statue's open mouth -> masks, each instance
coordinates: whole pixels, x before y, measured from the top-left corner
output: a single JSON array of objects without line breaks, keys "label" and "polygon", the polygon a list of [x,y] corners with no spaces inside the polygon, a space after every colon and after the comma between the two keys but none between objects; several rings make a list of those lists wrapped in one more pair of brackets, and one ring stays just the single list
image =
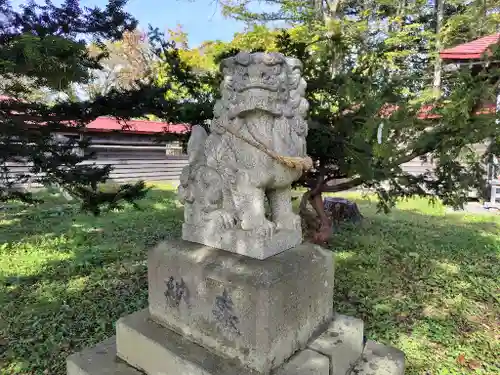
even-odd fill
[{"label": "statue's open mouth", "polygon": [[259,82],[261,83],[254,83],[242,85],[241,85],[235,89],[239,93],[255,90],[260,90],[274,92],[278,92],[279,90],[279,84],[265,83]]},{"label": "statue's open mouth", "polygon": [[266,115],[274,117],[280,117],[280,111],[276,110],[271,109],[273,108],[258,108],[254,107],[250,109],[244,109],[235,113],[235,117],[245,117],[251,114],[258,112],[265,116]]},{"label": "statue's open mouth", "polygon": [[229,111],[229,118],[243,117],[251,113],[259,112],[263,115],[269,115],[274,117],[278,117],[282,115],[282,107],[276,101],[270,100],[264,100],[257,102],[254,101],[250,102],[247,101],[238,103],[237,105],[231,107]]}]

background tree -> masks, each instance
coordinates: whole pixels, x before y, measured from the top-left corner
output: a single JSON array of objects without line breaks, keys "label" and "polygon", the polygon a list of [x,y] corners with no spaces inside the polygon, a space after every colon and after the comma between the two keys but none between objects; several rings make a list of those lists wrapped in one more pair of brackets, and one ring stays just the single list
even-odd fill
[{"label": "background tree", "polygon": [[136,29],[131,31],[125,31],[121,39],[117,41],[106,41],[102,46],[96,43],[89,45],[89,52],[92,57],[97,58],[101,55],[106,56],[100,60],[100,69],[96,69],[91,72],[90,83],[82,87],[88,96],[91,98],[101,95],[105,95],[113,89],[124,90],[136,89],[139,83],[146,83],[155,77],[155,68],[157,64],[157,59],[152,52],[146,33]]},{"label": "background tree", "polygon": [[[472,29],[480,30],[480,34],[494,32],[495,2],[477,2],[453,1],[435,4],[431,2],[371,1],[268,1],[272,6],[269,11],[259,13],[252,11],[251,1],[222,1],[225,15],[259,26],[264,35],[275,35],[280,30],[264,27],[271,22],[281,21],[286,26],[272,43],[256,37],[251,45],[240,48],[250,50],[277,50],[287,55],[297,57],[304,62],[304,77],[308,83],[307,98],[310,102],[308,151],[315,161],[315,168],[304,176],[297,184],[308,189],[302,201],[312,203],[317,218],[316,239],[321,241],[329,237],[332,223],[325,214],[322,199],[324,194],[365,186],[377,192],[381,209],[387,211],[401,198],[418,195],[442,199],[445,204],[459,208],[465,201],[470,188],[484,192],[484,161],[493,148],[489,148],[486,155],[477,155],[474,145],[488,139],[499,140],[500,130],[495,124],[494,115],[477,115],[481,103],[494,103],[499,74],[494,64],[487,68],[479,68],[474,74],[468,69],[443,73],[440,84],[444,95],[436,97],[433,83],[436,72],[437,48],[443,48],[464,39],[469,40]],[[435,168],[432,172],[416,176],[406,173],[401,165],[416,158],[431,160]],[[239,49],[234,41],[219,49],[220,54],[215,60],[234,53]],[[436,28],[436,9],[444,12],[441,26]]]}]

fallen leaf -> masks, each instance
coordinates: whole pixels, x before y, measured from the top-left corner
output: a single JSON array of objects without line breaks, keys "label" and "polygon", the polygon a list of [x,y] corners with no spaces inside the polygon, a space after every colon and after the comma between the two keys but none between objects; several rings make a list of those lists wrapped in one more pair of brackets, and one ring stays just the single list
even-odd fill
[{"label": "fallen leaf", "polygon": [[460,354],[457,358],[456,360],[458,364],[462,365],[462,366],[466,365],[465,355],[464,354]]},{"label": "fallen leaf", "polygon": [[473,370],[475,370],[481,368],[482,366],[481,362],[480,362],[476,360],[470,360],[468,363],[468,367]]}]

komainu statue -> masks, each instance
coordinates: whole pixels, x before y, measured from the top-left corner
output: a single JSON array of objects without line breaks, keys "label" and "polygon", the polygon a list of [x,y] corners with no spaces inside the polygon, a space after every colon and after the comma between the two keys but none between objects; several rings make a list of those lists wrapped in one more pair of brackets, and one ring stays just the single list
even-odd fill
[{"label": "komainu statue", "polygon": [[[224,60],[221,65],[224,79],[221,85],[221,99],[216,102],[209,136],[202,126],[194,126],[188,145],[189,164],[183,170],[180,181],[179,195],[185,206],[183,230],[183,239],[257,258],[263,259],[293,247],[302,241],[300,217],[292,211],[291,196],[291,183],[299,179],[303,171],[312,167],[312,162],[306,153],[306,137],[308,129],[305,117],[309,104],[304,97],[307,82],[301,77],[302,64],[299,60],[276,53],[241,53]],[[266,215],[266,200],[269,204],[271,215]]]}]

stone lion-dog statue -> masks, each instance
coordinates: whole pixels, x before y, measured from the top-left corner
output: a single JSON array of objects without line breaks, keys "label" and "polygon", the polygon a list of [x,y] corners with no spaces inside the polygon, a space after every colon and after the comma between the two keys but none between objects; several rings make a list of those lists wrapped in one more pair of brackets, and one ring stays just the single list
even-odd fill
[{"label": "stone lion-dog statue", "polygon": [[[180,199],[184,204],[184,222],[182,232],[184,240],[200,243],[259,259],[263,259],[298,245],[302,240],[300,217],[293,212],[291,200],[291,184],[300,178],[303,171],[312,168],[312,162],[306,153],[306,139],[308,127],[305,117],[309,106],[305,97],[306,82],[301,76],[302,64],[298,59],[286,57],[278,53],[240,53],[221,62],[221,69],[224,77],[220,87],[221,97],[214,106],[214,117],[210,124],[210,135],[200,125],[193,126],[187,148],[188,154],[188,164],[182,171],[178,192]],[[271,221],[266,216],[266,199],[271,212]]]}]

